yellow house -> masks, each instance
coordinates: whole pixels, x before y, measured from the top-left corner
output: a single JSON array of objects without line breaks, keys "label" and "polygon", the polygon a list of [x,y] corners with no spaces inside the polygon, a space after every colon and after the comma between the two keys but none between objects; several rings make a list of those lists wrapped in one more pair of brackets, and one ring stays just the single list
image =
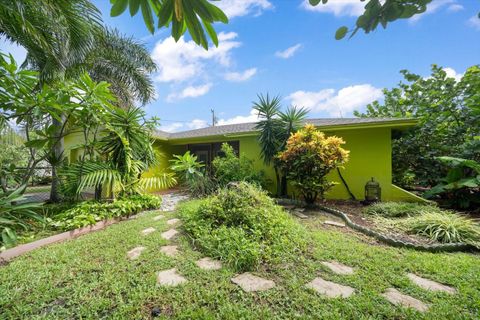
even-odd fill
[{"label": "yellow house", "polygon": [[[380,183],[382,190],[382,200],[397,201],[420,201],[424,200],[415,195],[392,184],[392,130],[402,130],[416,125],[415,120],[409,119],[381,118],[330,118],[326,119],[309,119],[304,122],[312,124],[327,134],[342,137],[346,143],[344,148],[350,151],[350,159],[341,172],[346,183],[357,199],[364,199],[364,189],[366,182],[373,178]],[[270,166],[266,166],[261,158],[260,147],[258,141],[258,132],[255,128],[255,123],[236,124],[210,127],[174,133],[157,131],[155,135],[155,148],[163,154],[163,158],[158,167],[151,169],[146,175],[152,175],[156,172],[166,170],[174,154],[184,154],[187,150],[196,155],[198,159],[208,165],[218,153],[223,142],[227,142],[240,154],[244,154],[254,161],[255,169],[263,170],[272,182],[269,187],[271,191],[276,190],[274,169]],[[337,172],[330,172],[330,179],[338,183],[327,193],[327,198],[334,199],[349,199],[349,195]]]}]

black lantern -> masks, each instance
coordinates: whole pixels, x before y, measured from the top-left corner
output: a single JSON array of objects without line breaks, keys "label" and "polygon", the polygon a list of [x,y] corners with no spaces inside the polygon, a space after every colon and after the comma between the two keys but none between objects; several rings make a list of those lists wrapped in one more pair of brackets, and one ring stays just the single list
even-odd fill
[{"label": "black lantern", "polygon": [[379,183],[372,177],[371,180],[366,183],[365,188],[365,202],[373,202],[380,201],[381,199],[381,188]]}]

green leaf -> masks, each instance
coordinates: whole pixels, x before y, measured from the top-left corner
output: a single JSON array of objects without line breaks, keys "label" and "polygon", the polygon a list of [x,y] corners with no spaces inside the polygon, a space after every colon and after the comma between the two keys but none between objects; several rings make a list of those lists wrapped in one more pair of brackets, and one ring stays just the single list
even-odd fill
[{"label": "green leaf", "polygon": [[141,0],[129,0],[129,7],[130,15],[132,16],[136,15],[140,7]]},{"label": "green leaf", "polygon": [[340,40],[344,38],[348,31],[348,28],[346,26],[342,26],[337,30],[335,34],[335,38],[336,40]]},{"label": "green leaf", "polygon": [[210,23],[203,21],[203,23],[207,32],[212,40],[212,41],[217,48],[218,46],[218,38],[216,32]]},{"label": "green leaf", "polygon": [[310,5],[315,6],[319,4],[321,0],[309,0]]},{"label": "green leaf", "polygon": [[121,14],[125,11],[128,5],[128,0],[116,0],[113,5],[111,9],[110,15],[113,17],[119,16]]},{"label": "green leaf", "polygon": [[25,146],[31,148],[40,149],[44,147],[48,140],[49,139],[35,139],[37,140],[32,140],[25,142]]},{"label": "green leaf", "polygon": [[158,14],[158,25],[159,29],[160,27],[167,26],[171,20],[173,15],[173,0],[165,0]]},{"label": "green leaf", "polygon": [[153,34],[154,32],[154,24],[152,12],[151,10],[152,10],[148,2],[149,1],[142,1],[141,4],[141,9],[143,18],[148,30]]}]

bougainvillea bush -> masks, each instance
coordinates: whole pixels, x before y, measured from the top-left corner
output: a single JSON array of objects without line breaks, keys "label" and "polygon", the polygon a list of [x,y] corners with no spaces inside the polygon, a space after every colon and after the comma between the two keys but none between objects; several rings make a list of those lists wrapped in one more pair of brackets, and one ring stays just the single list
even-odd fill
[{"label": "bougainvillea bush", "polygon": [[349,151],[342,148],[344,140],[335,136],[326,136],[323,132],[316,130],[313,125],[307,124],[304,128],[291,135],[287,142],[286,150],[280,153],[276,158],[291,184],[298,189],[303,196],[307,204],[313,204],[319,195],[322,199],[327,190],[332,187],[335,183],[326,179],[326,175],[332,170],[342,165],[348,161]]}]

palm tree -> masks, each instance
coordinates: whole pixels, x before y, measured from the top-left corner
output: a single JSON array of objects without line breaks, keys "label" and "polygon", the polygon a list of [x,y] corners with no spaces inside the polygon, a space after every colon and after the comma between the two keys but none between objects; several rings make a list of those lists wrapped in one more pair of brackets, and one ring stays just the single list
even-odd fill
[{"label": "palm tree", "polygon": [[281,98],[277,96],[270,98],[268,94],[264,96],[260,94],[258,97],[259,102],[254,102],[253,109],[257,111],[260,119],[255,128],[260,131],[259,140],[262,158],[267,166],[272,163],[275,171],[277,190],[277,195],[285,196],[287,192],[287,186],[286,175],[281,172],[275,160],[276,155],[280,152],[285,149],[287,141],[291,134],[295,132],[300,127],[308,112],[305,108],[299,108],[295,106],[286,108],[288,109],[284,112],[281,111]]},{"label": "palm tree", "polygon": [[[53,84],[77,77],[87,70],[94,80],[110,82],[112,91],[117,97],[119,106],[127,108],[138,101],[143,105],[154,97],[154,89],[149,74],[157,68],[145,48],[133,39],[122,36],[115,30],[107,30],[103,28],[99,10],[88,0],[43,0],[40,5],[36,0],[0,1],[0,34],[9,40],[23,46],[27,51],[27,58],[23,65],[39,71],[40,77],[40,85],[47,83]],[[57,129],[53,134],[57,141],[50,153],[52,164],[52,184],[50,200],[54,202],[59,201],[57,167],[62,161],[64,154],[64,119],[53,118],[52,122]]]}]

